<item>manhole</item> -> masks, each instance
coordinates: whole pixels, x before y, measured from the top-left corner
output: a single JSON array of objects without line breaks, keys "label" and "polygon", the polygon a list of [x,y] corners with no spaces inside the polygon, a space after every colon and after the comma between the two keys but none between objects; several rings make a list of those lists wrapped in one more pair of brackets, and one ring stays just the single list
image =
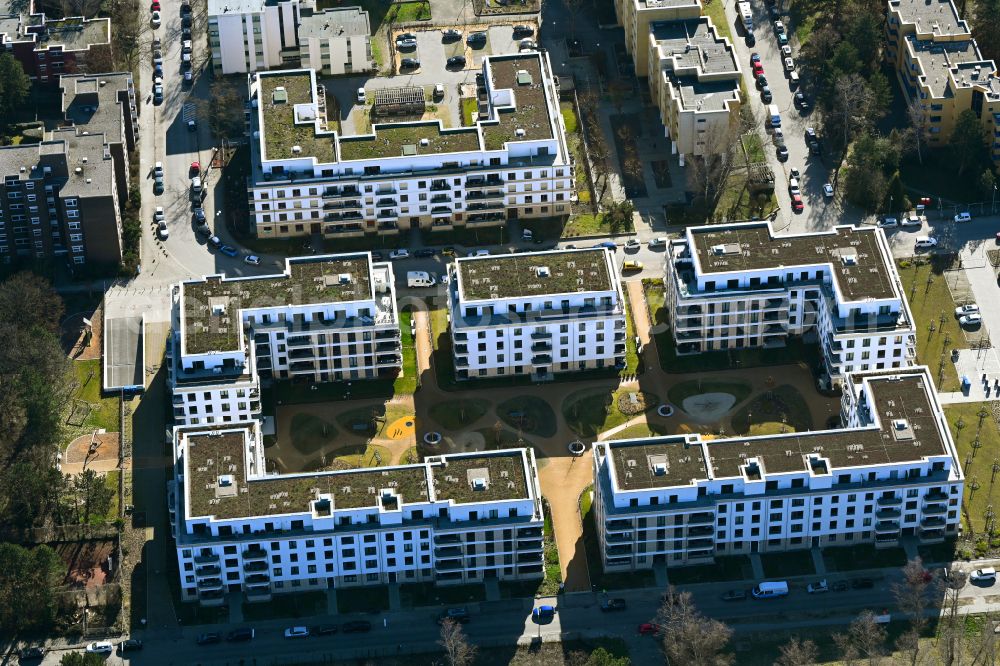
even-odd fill
[{"label": "manhole", "polygon": [[440,443],[442,439],[442,435],[437,432],[429,432],[424,435],[423,440],[426,444],[434,446]]},{"label": "manhole", "polygon": [[672,416],[674,412],[674,408],[670,404],[664,403],[659,406],[657,410],[657,414],[662,417],[668,417]]},{"label": "manhole", "polygon": [[568,445],[568,449],[571,454],[575,456],[580,456],[585,452],[586,448],[583,442],[577,440],[573,440]]}]

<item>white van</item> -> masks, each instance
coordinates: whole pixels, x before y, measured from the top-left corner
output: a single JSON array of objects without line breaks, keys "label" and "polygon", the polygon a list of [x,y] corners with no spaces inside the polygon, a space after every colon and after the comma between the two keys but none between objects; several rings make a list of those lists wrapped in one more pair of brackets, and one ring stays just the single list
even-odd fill
[{"label": "white van", "polygon": [[428,272],[422,271],[409,271],[407,274],[407,286],[412,288],[415,287],[433,287],[437,282],[436,277]]},{"label": "white van", "polygon": [[759,584],[752,589],[752,596],[757,599],[763,599],[783,597],[788,595],[789,590],[787,582],[783,581],[775,582],[763,582]]},{"label": "white van", "polygon": [[767,106],[768,121],[772,127],[781,127],[781,118],[778,106],[775,104],[771,104]]}]

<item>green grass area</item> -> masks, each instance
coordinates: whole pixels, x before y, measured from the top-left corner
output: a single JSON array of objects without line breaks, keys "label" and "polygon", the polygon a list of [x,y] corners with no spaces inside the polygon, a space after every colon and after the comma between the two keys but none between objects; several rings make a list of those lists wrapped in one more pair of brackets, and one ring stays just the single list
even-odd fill
[{"label": "green grass area", "polygon": [[503,225],[498,226],[476,227],[459,227],[449,230],[421,229],[422,243],[426,246],[458,245],[464,247],[476,247],[486,245],[501,245],[508,242],[507,226]]},{"label": "green grass area", "polygon": [[[920,259],[898,261],[901,282],[915,320],[917,343],[917,363],[927,365],[936,377],[938,391],[959,391],[959,379],[954,365],[950,360],[950,350],[956,348],[968,348],[967,340],[954,314],[956,304],[949,289],[945,271],[951,264],[951,258],[943,257],[932,260]],[[934,331],[929,330],[933,322]]]},{"label": "green grass area", "polygon": [[402,2],[400,3],[395,3],[387,14],[387,18],[393,23],[401,23],[431,19],[431,7],[429,2]]},{"label": "green grass area", "polygon": [[491,404],[488,400],[472,398],[461,398],[433,404],[429,410],[430,417],[441,427],[448,430],[458,430],[473,423],[481,418],[489,411]]},{"label": "green grass area", "polygon": [[566,133],[569,150],[575,161],[576,166],[575,173],[575,182],[578,199],[580,204],[588,204],[594,199],[588,182],[582,135],[580,131],[578,116],[572,102],[564,101],[560,103],[560,110],[566,129]]},{"label": "green grass area", "polygon": [[567,101],[562,101],[560,104],[560,111],[565,127],[566,133],[574,133],[578,131],[578,119],[572,103]]},{"label": "green grass area", "polygon": [[516,430],[520,430],[527,434],[545,437],[551,437],[555,435],[557,430],[557,424],[555,412],[547,401],[537,397],[528,395],[510,399],[499,404],[496,409],[497,416],[507,425]]},{"label": "green grass area", "polygon": [[824,10],[829,10],[830,6],[826,3],[817,2],[813,0],[797,0],[790,5],[788,11],[789,23],[800,48],[807,42],[817,22],[822,20]]},{"label": "green grass area", "polygon": [[72,364],[77,386],[73,394],[74,399],[83,401],[89,404],[91,408],[89,413],[80,429],[84,432],[90,432],[95,429],[103,428],[108,432],[118,432],[120,428],[120,414],[119,399],[115,397],[101,397],[102,379],[101,360],[96,360],[76,361]]},{"label": "green grass area", "polygon": [[[412,2],[394,3],[390,0],[357,0],[353,5],[359,6],[368,13],[372,36],[382,27],[383,23],[389,24],[422,20],[427,20],[431,18],[431,10],[429,2]],[[343,3],[336,0],[317,0],[317,10],[340,7]]]},{"label": "green grass area", "polygon": [[628,233],[634,231],[634,226],[630,219],[627,227],[613,231],[604,212],[600,212],[596,214],[590,213],[584,213],[573,215],[564,227],[563,238],[571,238],[580,236],[605,235],[612,233]]},{"label": "green grass area", "polygon": [[730,23],[726,17],[723,0],[706,0],[704,3],[702,13],[710,17],[713,23],[716,27],[720,35],[728,38],[731,42],[735,41]]},{"label": "green grass area", "polygon": [[431,331],[433,347],[437,349],[441,341],[448,339],[448,311],[440,307],[440,309],[431,310],[429,314],[431,326]]},{"label": "green grass area", "polygon": [[623,439],[653,437],[671,434],[671,429],[667,427],[652,423],[643,423],[630,426],[616,433],[611,439]]},{"label": "green grass area", "polygon": [[760,555],[764,571],[765,577],[774,578],[802,575],[813,575],[815,571],[810,549],[775,553],[765,553]]},{"label": "green grass area", "polygon": [[356,446],[340,447],[333,451],[335,461],[341,466],[353,468],[380,467],[390,465],[392,456],[388,448],[377,444],[367,443],[363,446]]},{"label": "green grass area", "polygon": [[536,594],[546,596],[557,594],[562,579],[559,556],[554,534],[554,529],[552,524],[551,513],[546,505],[543,530],[543,548],[545,577],[537,589]]},{"label": "green grass area", "polygon": [[381,40],[376,38],[371,40],[371,48],[373,60],[377,63],[378,70],[380,71],[384,68],[386,63]]},{"label": "green grass area", "polygon": [[243,603],[242,608],[243,616],[245,622],[266,621],[276,619],[308,617],[327,613],[326,593],[319,590],[299,593],[275,594],[268,603]]},{"label": "green grass area", "polygon": [[649,587],[655,585],[655,577],[651,570],[639,570],[632,572],[616,572],[606,573],[603,569],[599,540],[594,519],[591,494],[594,486],[590,485],[581,493],[579,502],[583,528],[583,538],[591,584],[598,590],[610,590]]},{"label": "green grass area", "polygon": [[463,126],[473,126],[478,113],[478,100],[475,98],[462,98],[461,102],[462,122]]},{"label": "green grass area", "polygon": [[757,395],[754,399],[742,406],[731,418],[732,425],[737,434],[775,434],[783,432],[802,432],[817,428],[812,421],[808,404],[798,389],[790,385],[781,385]]},{"label": "green grass area", "polygon": [[401,604],[404,608],[425,606],[444,605],[450,605],[479,602],[485,600],[485,586],[481,584],[443,585],[439,586],[432,583],[411,583],[400,585],[400,598]]},{"label": "green grass area", "polygon": [[634,376],[642,372],[641,362],[636,345],[636,334],[632,309],[632,305],[628,296],[628,291],[624,290],[625,301],[626,327],[626,348],[625,367],[622,369],[621,374],[629,377]]},{"label": "green grass area", "polygon": [[722,380],[706,380],[698,379],[682,382],[671,387],[668,391],[668,399],[673,405],[680,406],[686,398],[708,393],[725,393],[735,396],[737,406],[748,398],[752,391],[752,386],[748,383],[736,380],[732,381]]},{"label": "green grass area", "polygon": [[742,141],[748,155],[750,163],[763,162],[767,159],[764,150],[764,145],[759,132],[750,132],[742,136]]},{"label": "green grass area", "polygon": [[337,593],[337,608],[339,613],[379,612],[389,609],[389,594],[387,586],[366,586],[362,587],[354,587],[338,588]]},{"label": "green grass area", "polygon": [[[394,403],[385,403],[378,405],[373,405],[369,407],[362,407],[342,412],[336,416],[336,425],[347,433],[354,434],[358,436],[368,436],[372,437],[385,436],[384,432],[386,427],[397,420],[406,416],[412,416],[412,411],[406,406]],[[363,425],[369,426],[368,430],[359,429]]]},{"label": "green grass area", "polygon": [[[713,219],[717,221],[726,220],[735,221],[749,220],[755,218],[763,218],[765,214],[777,207],[777,200],[773,192],[753,194],[746,188],[746,177],[745,172],[737,172],[730,176],[715,208]],[[771,146],[762,146],[761,151],[769,150]]]},{"label": "green grass area", "polygon": [[413,395],[419,387],[420,378],[417,367],[415,338],[411,331],[412,312],[406,310],[399,312],[402,361],[402,372],[395,379],[393,383],[393,395]]},{"label": "green grass area", "polygon": [[338,430],[335,425],[315,415],[303,413],[293,415],[290,428],[291,434],[291,443],[295,450],[304,455],[312,455],[322,450],[337,438]]},{"label": "green grass area", "polygon": [[107,513],[97,522],[113,522],[118,518],[119,510],[119,482],[120,470],[112,470],[104,474],[104,480],[106,487],[113,492],[111,502]]},{"label": "green grass area", "polygon": [[836,547],[823,549],[823,556],[825,565],[828,571],[833,572],[851,571],[887,567],[901,567],[906,564],[907,558],[902,548],[894,548],[876,549],[874,545],[868,544],[860,544],[855,546]]},{"label": "green grass area", "polygon": [[[984,531],[986,523],[985,515],[988,507],[992,506],[995,512],[1000,506],[1000,474],[993,473],[993,464],[1000,456],[1000,430],[988,403],[962,403],[945,406],[945,415],[954,438],[966,477],[962,507],[966,526],[978,534]],[[980,445],[976,449],[977,439]],[[980,414],[985,414],[981,421]]]},{"label": "green grass area", "polygon": [[672,568],[668,570],[668,577],[671,584],[678,585],[684,585],[715,582],[730,582],[748,580],[753,579],[753,571],[749,559],[745,556],[719,556],[713,564],[709,564]]},{"label": "green grass area", "polygon": [[[625,389],[615,389],[588,388],[575,391],[564,398],[561,408],[564,420],[573,431],[582,437],[593,437],[624,423],[638,414],[626,415],[619,408],[617,398],[632,391]],[[658,403],[657,397],[647,393],[646,409],[653,409]]]}]

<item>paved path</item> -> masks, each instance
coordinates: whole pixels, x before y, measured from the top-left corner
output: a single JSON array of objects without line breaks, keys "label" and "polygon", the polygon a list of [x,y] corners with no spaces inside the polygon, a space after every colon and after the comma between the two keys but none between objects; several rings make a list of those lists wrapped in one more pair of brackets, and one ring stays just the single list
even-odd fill
[{"label": "paved path", "polygon": [[583,527],[579,509],[579,497],[584,488],[592,482],[593,476],[589,456],[550,458],[538,473],[544,495],[547,499],[553,525],[556,526],[555,535],[562,576],[566,592],[589,591],[591,587],[586,553],[583,538]]},{"label": "paved path", "polygon": [[649,344],[651,340],[651,336],[650,332],[651,326],[648,309],[646,302],[641,280],[631,280],[625,282],[628,298],[630,304],[632,319],[636,334],[644,346]]},{"label": "paved path", "polygon": [[413,321],[416,333],[415,339],[417,370],[419,375],[423,376],[431,371],[431,360],[433,349],[433,343],[429,316],[427,310],[421,309],[417,309],[413,311]]}]

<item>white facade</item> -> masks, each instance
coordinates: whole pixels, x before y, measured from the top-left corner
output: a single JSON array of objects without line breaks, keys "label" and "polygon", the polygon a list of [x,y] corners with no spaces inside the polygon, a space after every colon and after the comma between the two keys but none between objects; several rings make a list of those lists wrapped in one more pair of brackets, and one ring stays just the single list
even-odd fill
[{"label": "white facade", "polygon": [[[508,218],[569,215],[574,179],[553,77],[546,53],[484,57],[479,122],[473,127],[445,129],[439,121],[377,123],[371,135],[340,136],[328,126],[324,95],[318,95],[315,71],[307,70],[261,73],[250,80],[254,173],[250,190],[250,209],[258,237],[281,238],[321,233],[328,238],[389,234],[418,227],[444,231],[459,227],[503,225]],[[268,124],[296,125],[297,139],[286,139],[287,129],[268,131]]]},{"label": "white facade", "polygon": [[300,19],[300,0],[208,0],[208,31],[213,67],[217,74],[244,73],[285,66],[297,59],[298,55],[297,27]]},{"label": "white facade", "polygon": [[169,491],[170,518],[176,543],[183,599],[209,605],[223,605],[226,592],[242,591],[249,602],[269,601],[273,593],[402,582],[434,581],[440,584],[478,582],[491,578],[502,580],[537,579],[543,575],[542,544],[542,506],[533,451],[526,449],[437,456],[415,465],[267,476],[258,424],[244,423],[218,429],[176,428],[174,435],[175,480]]},{"label": "white facade", "polygon": [[625,363],[626,322],[622,289],[613,254],[606,248],[591,248],[456,259],[450,267],[449,313],[456,377],[462,379],[524,374],[538,380],[551,378],[554,373],[620,367]]},{"label": "white facade", "polygon": [[915,360],[915,328],[884,233],[879,229],[837,228],[831,231],[794,235],[775,235],[768,222],[688,228],[685,239],[672,245],[666,266],[666,296],[678,355],[751,347],[782,348],[790,336],[812,335],[819,344],[825,369],[832,382],[839,383],[847,373],[905,367]]},{"label": "white facade", "polygon": [[373,59],[368,14],[359,7],[339,7],[316,13],[304,11],[297,33],[299,48],[300,66],[304,69],[313,69],[324,75],[340,75],[372,71],[378,67]]},{"label": "white facade", "polygon": [[[249,278],[208,277],[181,283],[174,290],[173,327],[170,380],[175,421],[180,424],[216,424],[252,420],[260,416],[260,380],[302,378],[316,382],[367,379],[398,372],[402,365],[398,316],[396,311],[394,278],[391,263],[372,263],[369,253],[287,259],[283,274]],[[345,293],[325,299],[312,293],[322,286]]]},{"label": "white facade", "polygon": [[841,430],[705,441],[698,434],[596,443],[593,449],[595,472],[595,516],[605,570],[618,571],[651,568],[655,562],[675,566],[710,563],[716,556],[864,544],[880,547],[898,546],[901,537],[915,537],[922,543],[934,543],[958,532],[964,475],[928,369],[921,367],[902,371],[850,375],[843,400]]}]

